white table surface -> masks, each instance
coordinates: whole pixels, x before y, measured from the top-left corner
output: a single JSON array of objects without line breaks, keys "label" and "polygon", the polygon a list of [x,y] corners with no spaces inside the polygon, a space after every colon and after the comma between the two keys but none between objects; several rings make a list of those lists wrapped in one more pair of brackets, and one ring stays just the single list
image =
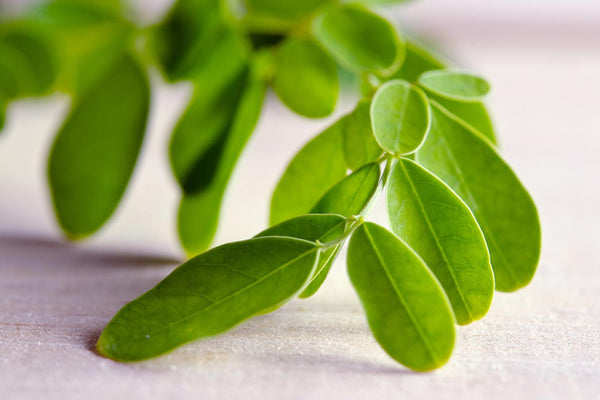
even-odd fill
[{"label": "white table surface", "polygon": [[[343,261],[339,261],[321,291],[311,299],[294,301],[273,314],[258,317],[219,337],[187,345],[162,358],[135,364],[120,364],[98,356],[92,348],[101,330],[120,306],[152,287],[176,265],[181,255],[173,230],[177,190],[167,166],[165,147],[169,131],[189,93],[185,86],[157,89],[146,145],[130,190],[113,220],[92,240],[75,246],[62,241],[52,219],[44,178],[45,154],[67,104],[62,98],[20,102],[10,110],[8,125],[0,138],[0,397],[4,399],[174,399],[178,398],[315,399],[359,398],[488,399],[600,399],[600,243],[599,239],[600,105],[600,23],[590,24],[594,14],[583,17],[581,25],[507,24],[488,29],[454,13],[459,25],[445,27],[443,14],[431,21],[417,8],[413,21],[449,46],[453,55],[492,80],[494,91],[491,101],[504,154],[537,201],[543,226],[543,251],[538,273],[530,286],[514,294],[496,294],[490,313],[481,321],[458,329],[457,345],[450,363],[438,371],[424,374],[411,372],[392,362],[371,337],[359,304],[346,277]],[[268,199],[279,174],[296,149],[329,121],[307,121],[294,116],[271,97],[255,134],[243,156],[227,196],[218,243],[246,238],[263,229],[267,219]],[[380,209],[373,211],[375,221],[385,219]]]}]

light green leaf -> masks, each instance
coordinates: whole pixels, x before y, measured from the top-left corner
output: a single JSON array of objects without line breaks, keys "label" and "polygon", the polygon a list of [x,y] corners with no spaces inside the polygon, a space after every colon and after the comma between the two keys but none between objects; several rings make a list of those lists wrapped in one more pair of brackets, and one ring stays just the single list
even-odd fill
[{"label": "light green leaf", "polygon": [[211,244],[217,229],[222,200],[228,183],[236,163],[256,124],[260,115],[265,94],[265,84],[255,76],[252,69],[229,129],[226,133],[222,133],[219,145],[220,149],[218,158],[212,154],[206,153],[203,163],[207,166],[207,170],[195,169],[198,174],[213,174],[212,178],[200,186],[202,190],[190,195],[184,195],[179,206],[178,219],[178,229],[180,240],[188,255],[195,255],[207,249]]},{"label": "light green leaf", "polygon": [[243,95],[248,77],[248,71],[244,71],[222,89],[217,92],[206,91],[204,87],[197,87],[193,99],[175,127],[170,143],[169,152],[172,169],[181,187],[186,194],[193,194],[201,192],[210,186],[218,172],[219,160],[223,155],[224,147],[231,129],[237,107]]},{"label": "light green leaf", "polygon": [[378,89],[372,101],[371,108],[371,117],[373,132],[377,141],[382,148],[394,154],[407,154],[414,153],[422,143],[429,129],[431,120],[429,103],[424,93],[418,88],[405,81],[396,80],[385,83]]},{"label": "light green leaf", "polygon": [[59,88],[79,97],[83,95],[97,84],[132,45],[134,26],[123,18],[119,11],[121,2],[113,1],[106,2],[100,1],[66,0],[60,0],[45,3],[34,9],[28,17],[28,22],[45,34],[48,40],[52,43],[60,71]]},{"label": "light green leaf", "polygon": [[122,308],[109,323],[98,340],[97,349],[104,356],[121,361],[137,361],[161,355],[185,343],[221,333],[255,315],[287,302],[299,292],[314,270],[318,257],[318,246],[307,241],[292,238],[266,237],[222,245],[190,260],[175,270],[154,288]]},{"label": "light green leaf", "polygon": [[428,91],[449,99],[457,101],[475,101],[480,100],[490,91],[490,85],[486,80],[478,76],[462,71],[442,69],[443,70],[436,70],[428,71],[419,76],[418,84]]},{"label": "light green leaf", "polygon": [[301,1],[291,0],[231,0],[234,4],[233,9],[233,14],[236,14],[248,31],[252,32],[269,33],[285,33],[297,27],[310,17],[310,14],[323,5],[331,2],[331,0],[305,0]]},{"label": "light green leaf", "polygon": [[145,72],[131,56],[124,56],[113,67],[104,78],[83,97],[75,102],[69,115],[56,137],[50,153],[48,165],[48,175],[51,193],[57,218],[64,231],[70,238],[77,239],[90,235],[100,228],[108,219],[117,207],[124,192],[134,168],[144,135],[149,106],[150,95],[148,81]]},{"label": "light green leaf", "polygon": [[[257,235],[257,237],[272,236],[284,236],[307,240],[314,242],[318,241],[324,243],[337,239],[343,236],[347,224],[347,220],[339,215],[331,214],[309,214],[285,221],[266,230]],[[310,280],[309,284],[299,296],[301,298],[307,298],[313,295],[320,287],[324,281],[341,245],[338,245],[321,252],[318,264]]]},{"label": "light green leaf", "polygon": [[468,102],[451,100],[443,97],[428,93],[428,97],[436,101],[455,116],[460,119],[474,129],[478,131],[486,137],[493,143],[497,145],[497,140],[491,118],[488,110],[482,101],[476,101]]},{"label": "light green leaf", "polygon": [[439,284],[418,255],[407,245],[387,230],[373,223],[365,223],[357,228],[351,237],[348,252],[348,274],[364,306],[370,327],[375,337],[384,350],[395,360],[411,369],[419,371],[428,371],[442,366],[450,357],[455,341],[454,321],[450,305]]},{"label": "light green leaf", "polygon": [[277,52],[276,59],[276,71],[272,84],[275,92],[284,104],[295,112],[301,115],[312,118],[319,118],[324,117],[332,113],[336,104],[339,88],[336,63],[320,48],[312,42],[308,40],[290,38],[283,42]]},{"label": "light green leaf", "polygon": [[494,290],[494,279],[488,251],[484,237],[472,213],[464,202],[445,184],[432,174],[411,160],[400,158],[394,168],[387,187],[387,208],[391,226],[394,232],[416,251],[423,259],[442,285],[453,307],[458,324],[467,324],[484,316],[488,311],[492,301]]},{"label": "light green leaf", "polygon": [[403,40],[387,20],[358,5],[340,5],[340,6],[328,9],[314,19],[312,29],[314,36],[333,57],[343,66],[354,71],[368,71],[383,74],[390,74],[399,68],[404,59],[405,51]]},{"label": "light green leaf", "polygon": [[485,236],[491,257],[496,283],[496,289],[502,291],[514,291],[528,284],[534,275],[540,255],[541,239],[540,225],[536,208],[529,194],[507,164],[503,160],[489,141],[455,117],[437,103],[432,102],[432,128],[425,143],[417,154],[417,161],[447,183],[465,202],[473,212]]},{"label": "light green leaf", "polygon": [[270,225],[276,224],[296,216],[308,213],[325,193],[338,182],[345,177],[347,169],[343,146],[343,123],[338,121],[305,145],[295,156],[286,168],[275,189],[271,200],[270,217]]},{"label": "light green leaf", "polygon": [[312,209],[310,213],[330,213],[342,215],[348,217],[360,214],[368,205],[377,190],[379,181],[380,173],[379,165],[375,162],[364,166],[340,181],[325,194]]},{"label": "light green leaf", "polygon": [[446,68],[446,63],[440,59],[439,55],[434,55],[432,51],[422,46],[415,43],[414,41],[408,40],[406,43],[406,56],[404,62],[399,70],[388,78],[391,79],[401,79],[412,83],[416,83],[419,77],[425,72],[431,70]]},{"label": "light green leaf", "polygon": [[249,44],[225,22],[221,14],[218,1],[212,0],[178,0],[163,22],[154,29],[152,37],[153,48],[168,80],[175,81],[184,79],[193,80],[203,87],[221,87],[239,73],[247,63],[249,50]]},{"label": "light green leaf", "polygon": [[382,155],[383,151],[375,139],[373,134],[370,116],[370,101],[363,100],[359,102],[354,110],[344,118],[343,125],[343,144],[345,157],[347,164],[350,169],[355,170],[368,163],[376,161]]}]

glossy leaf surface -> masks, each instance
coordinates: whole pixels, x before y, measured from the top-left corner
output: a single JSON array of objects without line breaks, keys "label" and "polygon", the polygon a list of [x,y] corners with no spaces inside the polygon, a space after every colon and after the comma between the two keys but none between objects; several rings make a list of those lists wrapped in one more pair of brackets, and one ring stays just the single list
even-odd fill
[{"label": "glossy leaf surface", "polygon": [[458,101],[474,101],[479,100],[485,96],[490,90],[489,83],[483,78],[462,71],[442,69],[444,70],[434,70],[425,72],[420,76],[418,81],[421,86],[427,90],[443,97]]},{"label": "glossy leaf surface", "polygon": [[351,238],[348,250],[348,274],[363,304],[371,330],[381,346],[392,358],[411,369],[419,371],[425,371],[437,368],[444,364],[451,355],[455,340],[454,321],[451,308],[441,287],[424,263],[412,249],[387,230],[373,223],[365,223],[356,229]]},{"label": "glossy leaf surface", "polygon": [[391,79],[401,79],[412,83],[416,83],[419,77],[426,71],[446,68],[446,62],[442,61],[440,56],[436,55],[430,50],[426,49],[425,46],[420,45],[411,40],[407,40],[406,45],[406,56],[404,62],[399,70],[388,78]]},{"label": "glossy leaf surface", "polygon": [[484,316],[490,307],[494,291],[494,278],[485,239],[472,213],[464,202],[444,183],[432,174],[411,160],[399,159],[390,176],[387,191],[387,208],[392,230],[418,253],[438,279],[445,291],[451,303],[458,323],[462,325],[467,324]]},{"label": "glossy leaf surface", "polygon": [[348,166],[351,170],[355,170],[368,163],[376,161],[382,155],[383,151],[375,139],[373,134],[370,116],[370,101],[361,100],[353,111],[344,117],[343,126],[343,145],[345,157]]},{"label": "glossy leaf surface", "polygon": [[535,272],[539,258],[541,243],[541,232],[537,210],[530,196],[514,173],[496,151],[489,141],[457,119],[436,103],[432,103],[433,122],[429,136],[417,155],[418,162],[446,182],[465,202],[473,212],[485,236],[489,250],[496,283],[496,289],[502,291],[514,291],[528,284]]},{"label": "glossy leaf surface", "polygon": [[126,56],[116,63],[104,78],[83,97],[73,105],[71,112],[57,135],[51,150],[48,165],[48,176],[53,201],[58,221],[67,235],[72,238],[81,238],[93,233],[105,223],[117,207],[124,192],[134,168],[144,135],[149,106],[150,95],[147,77],[136,61],[131,56]]},{"label": "glossy leaf surface", "polygon": [[428,131],[430,124],[430,117],[429,104],[426,96],[421,90],[405,81],[395,80],[385,83],[378,89],[372,101],[371,108],[371,120],[374,134],[377,141],[382,148],[394,154],[409,154],[415,152],[422,143]]},{"label": "glossy leaf surface", "polygon": [[378,187],[380,172],[379,165],[375,163],[371,163],[364,166],[351,174],[332,187],[317,203],[310,212],[313,213],[330,213],[342,215],[348,217],[360,214],[365,208],[374,195]]},{"label": "glossy leaf surface", "polygon": [[318,255],[318,247],[313,243],[298,239],[275,237],[266,237],[222,245],[190,260],[175,270],[154,288],[121,309],[110,322],[100,337],[96,347],[103,356],[122,361],[136,361],[160,355],[190,341],[218,334],[261,312],[283,304],[299,292],[314,270]]},{"label": "glossy leaf surface", "polygon": [[294,217],[308,213],[325,193],[338,182],[346,176],[346,165],[343,147],[343,124],[338,121],[305,145],[295,156],[289,164],[279,181],[272,196],[270,214],[270,224],[273,225]]},{"label": "glossy leaf surface", "polygon": [[206,153],[207,160],[212,162],[204,164],[209,166],[209,170],[196,169],[198,174],[210,173],[214,170],[214,175],[207,184],[202,185],[202,190],[188,195],[184,195],[179,206],[178,219],[178,231],[181,242],[188,255],[195,255],[207,249],[211,244],[217,229],[222,200],[229,180],[240,155],[255,127],[261,111],[266,89],[264,84],[257,77],[251,72],[238,105],[230,127],[219,140],[222,140],[219,156],[214,158],[212,153]]},{"label": "glossy leaf surface", "polygon": [[323,50],[311,41],[291,38],[281,44],[276,56],[276,72],[272,83],[274,91],[282,101],[292,110],[301,115],[312,118],[319,118],[324,117],[332,113],[336,104],[339,88],[336,63]]},{"label": "glossy leaf surface", "polygon": [[[285,221],[266,230],[257,235],[257,237],[272,236],[284,236],[307,240],[313,242],[318,241],[323,243],[340,238],[344,233],[346,225],[346,219],[338,215],[330,214],[309,214]],[[324,281],[333,262],[339,250],[340,245],[322,251],[318,264],[310,280],[309,284],[298,297],[307,298],[313,295],[320,287]]]},{"label": "glossy leaf surface", "polygon": [[315,18],[313,25],[313,33],[315,37],[324,47],[340,64],[353,71],[369,71],[385,74],[394,72],[400,65],[404,58],[404,45],[399,35],[388,21],[358,5],[344,5],[331,8]]}]

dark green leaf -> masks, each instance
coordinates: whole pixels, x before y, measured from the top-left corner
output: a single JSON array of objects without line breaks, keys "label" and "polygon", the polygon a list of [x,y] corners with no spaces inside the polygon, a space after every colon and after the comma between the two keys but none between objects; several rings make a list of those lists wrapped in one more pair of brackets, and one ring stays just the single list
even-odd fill
[{"label": "dark green leaf", "polygon": [[418,83],[428,91],[449,99],[457,101],[475,101],[480,100],[489,92],[490,88],[489,83],[484,79],[469,73],[455,70],[441,69],[443,70],[434,70],[423,73],[419,78]]},{"label": "dark green leaf", "polygon": [[90,235],[102,226],[116,209],[129,181],[143,140],[148,112],[150,96],[147,78],[144,72],[132,57],[126,56],[117,62],[104,78],[83,97],[74,103],[72,110],[56,137],[50,153],[48,168],[48,177],[56,214],[60,224],[68,236],[75,239]]},{"label": "dark green leaf", "polygon": [[319,118],[324,117],[332,113],[336,104],[339,88],[336,64],[325,52],[311,41],[291,38],[284,42],[278,50],[276,58],[277,69],[273,81],[273,89],[280,99],[291,109],[298,114],[312,118]]},{"label": "dark green leaf", "polygon": [[218,0],[179,0],[165,19],[154,31],[153,39],[154,49],[168,79],[174,81],[185,79],[193,80],[203,87],[210,86],[218,86],[228,82],[247,64],[249,44],[223,20]]},{"label": "dark green leaf", "polygon": [[432,103],[432,128],[425,143],[417,154],[417,161],[442,179],[464,200],[473,212],[485,236],[490,253],[496,282],[496,288],[501,291],[513,291],[528,284],[534,275],[540,255],[541,235],[538,215],[533,201],[514,173],[492,146],[482,135],[454,117],[437,103]]},{"label": "dark green leaf", "polygon": [[411,246],[423,259],[435,275],[443,287],[453,307],[458,323],[462,325],[467,324],[484,316],[490,307],[494,291],[494,279],[488,251],[484,237],[472,213],[464,202],[445,184],[432,174],[412,161],[405,159],[400,159],[391,174],[387,189],[387,207],[391,226],[394,232]]},{"label": "dark green leaf", "polygon": [[347,164],[350,169],[355,170],[368,163],[376,161],[382,155],[383,151],[375,139],[373,134],[370,116],[370,101],[364,100],[358,103],[354,111],[349,114],[344,118],[343,125],[343,145],[345,157]]},{"label": "dark green leaf", "polygon": [[[57,75],[55,63],[50,52],[48,43],[38,34],[30,30],[16,28],[3,35],[0,35],[0,63],[1,73],[9,76],[0,78],[3,84],[0,84],[0,90],[12,97],[18,97],[34,95],[42,95],[46,93],[54,82]],[[16,87],[7,86],[6,81],[12,81]]]},{"label": "dark green leaf", "polygon": [[[307,240],[314,242],[318,241],[322,243],[337,239],[343,236],[347,224],[347,220],[339,215],[329,214],[309,214],[285,221],[266,230],[257,235],[257,237],[272,236],[284,236]],[[319,258],[319,262],[311,278],[310,283],[299,296],[301,298],[307,298],[313,295],[319,288],[324,281],[333,262],[339,250],[340,244],[322,252]]]},{"label": "dark green leaf", "polygon": [[359,71],[369,71],[384,74],[391,74],[402,64],[405,54],[405,49],[402,39],[391,24],[383,18],[358,5],[342,5],[327,10],[316,17],[313,23],[313,35],[338,62],[350,70]]},{"label": "dark green leaf", "polygon": [[449,359],[454,345],[455,336],[453,315],[450,305],[439,284],[420,258],[411,248],[387,230],[373,223],[365,223],[356,229],[350,240],[348,251],[348,274],[364,306],[370,327],[376,339],[383,348],[393,359],[414,370],[425,371],[440,367]]},{"label": "dark green leaf", "polygon": [[[194,194],[183,196],[180,204],[178,216],[178,230],[180,239],[184,248],[189,255],[195,255],[207,249],[210,245],[216,233],[222,200],[229,180],[237,161],[259,118],[265,94],[265,84],[255,75],[252,69],[229,129],[222,139],[220,154],[217,158],[207,153],[205,165],[211,167],[206,170],[194,169],[199,174],[207,173],[215,175],[202,186],[202,190]],[[208,161],[216,163],[212,164]]]},{"label": "dark green leaf", "polygon": [[109,323],[98,340],[97,349],[102,355],[121,361],[136,361],[158,356],[190,341],[219,334],[255,315],[283,304],[288,301],[300,291],[314,270],[318,256],[319,247],[307,241],[292,238],[266,237],[222,245],[190,260],[175,270],[154,288],[121,309]]},{"label": "dark green leaf", "polygon": [[375,163],[371,163],[364,166],[340,181],[325,194],[312,209],[310,213],[330,213],[342,215],[348,217],[360,214],[368,205],[377,190],[379,181],[380,174],[379,165]]},{"label": "dark green leaf", "polygon": [[279,181],[272,196],[270,212],[270,224],[273,225],[294,217],[308,213],[325,193],[338,182],[345,177],[347,169],[343,146],[343,123],[338,121],[305,145],[296,155],[289,164]]},{"label": "dark green leaf", "polygon": [[395,80],[384,83],[377,91],[371,105],[371,118],[374,134],[377,141],[382,148],[394,154],[407,154],[414,153],[422,143],[428,131],[431,119],[429,103],[424,93],[418,88],[405,81]]},{"label": "dark green leaf", "polygon": [[204,191],[211,185],[218,171],[219,161],[223,155],[225,146],[230,133],[237,107],[243,95],[248,75],[247,71],[243,71],[240,75],[221,90],[217,92],[208,91],[201,87],[197,88],[192,101],[174,129],[169,148],[170,159],[173,171],[180,185],[186,194],[194,194]]}]

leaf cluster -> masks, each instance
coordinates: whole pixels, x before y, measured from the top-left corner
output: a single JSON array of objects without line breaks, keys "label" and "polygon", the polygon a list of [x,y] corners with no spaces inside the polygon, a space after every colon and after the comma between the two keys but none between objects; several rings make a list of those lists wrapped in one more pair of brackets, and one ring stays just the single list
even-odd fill
[{"label": "leaf cluster", "polygon": [[[365,0],[351,3],[329,0],[179,0],[159,24],[143,28],[131,20],[120,1],[53,0],[35,8],[21,20],[3,25],[0,35],[0,113],[11,100],[61,89],[72,96],[71,110],[55,138],[48,160],[48,179],[58,222],[67,236],[74,239],[92,235],[112,216],[126,189],[144,139],[151,98],[147,67],[156,66],[168,82],[190,81],[195,92],[172,132],[168,156],[181,193],[177,227],[183,248],[192,257],[146,294],[124,306],[110,322],[96,344],[100,353],[116,360],[133,361],[158,356],[192,340],[219,334],[249,318],[275,310],[296,296],[307,298],[317,292],[346,242],[348,274],[364,306],[369,326],[380,345],[394,359],[413,370],[426,371],[442,366],[450,357],[455,343],[455,325],[466,325],[483,317],[489,310],[495,290],[512,292],[528,284],[536,271],[541,241],[538,215],[532,199],[499,152],[494,131],[484,100],[491,86],[480,76],[452,68],[432,53],[404,37],[393,24],[367,7],[393,0]],[[309,118],[323,118],[335,111],[342,76],[353,76],[362,81],[363,94],[356,107],[307,143],[290,162],[273,192],[270,213],[271,227],[248,240],[226,244],[207,251],[217,230],[221,203],[234,167],[258,120],[268,87],[292,111]],[[384,193],[391,230],[364,220],[378,194]]]}]

